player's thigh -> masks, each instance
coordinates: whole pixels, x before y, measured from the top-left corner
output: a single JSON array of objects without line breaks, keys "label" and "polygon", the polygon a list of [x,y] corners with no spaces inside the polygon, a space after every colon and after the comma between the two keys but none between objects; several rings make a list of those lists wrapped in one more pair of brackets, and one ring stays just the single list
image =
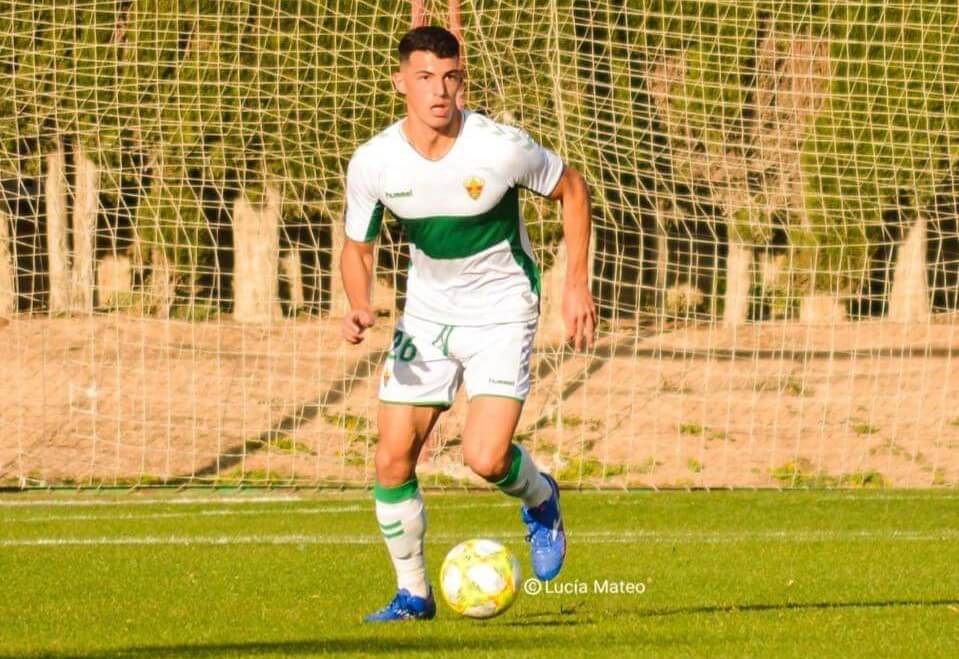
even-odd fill
[{"label": "player's thigh", "polygon": [[389,486],[398,485],[412,478],[420,451],[440,415],[446,408],[438,407],[388,403],[380,403],[378,414],[378,423],[379,437],[375,458],[377,479],[382,485]]},{"label": "player's thigh", "polygon": [[382,447],[390,452],[398,454],[409,454],[418,450],[418,446],[426,440],[439,417],[446,408],[431,406],[421,406],[381,402],[378,411],[378,423],[379,435],[378,448]]},{"label": "player's thigh", "polygon": [[398,321],[388,355],[382,372],[379,392],[380,404],[378,423],[380,437],[376,453],[377,478],[383,485],[400,484],[411,477],[420,451],[439,415],[451,405],[462,378],[462,368],[458,361],[449,356],[441,339],[449,332],[447,326],[404,316]]},{"label": "player's thigh", "polygon": [[474,472],[485,478],[495,478],[503,474],[509,467],[512,440],[522,412],[522,403],[516,399],[489,395],[474,395],[469,402],[466,422],[463,432],[463,448],[464,460]]}]

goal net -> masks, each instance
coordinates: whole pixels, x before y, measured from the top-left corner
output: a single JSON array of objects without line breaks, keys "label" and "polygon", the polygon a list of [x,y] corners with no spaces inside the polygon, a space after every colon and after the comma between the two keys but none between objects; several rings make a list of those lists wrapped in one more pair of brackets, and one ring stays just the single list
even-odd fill
[{"label": "goal net", "polygon": [[[534,382],[516,437],[568,487],[957,486],[959,472],[959,11],[954,0],[840,2],[836,0],[552,0],[548,2],[452,2],[454,26],[464,40],[468,107],[525,129],[583,173],[592,190],[591,285],[601,318],[597,345],[579,353],[563,342],[562,301],[565,258],[558,207],[542,197],[524,198],[524,216],[543,275],[542,315],[533,364]],[[346,303],[338,273],[345,166],[354,150],[405,111],[389,80],[397,39],[416,20],[450,24],[446,0],[244,0],[1,0],[0,16],[0,487],[187,485],[356,486],[372,479],[378,382],[394,322],[403,309],[408,259],[402,231],[388,217],[376,247],[375,326],[360,346],[346,346],[338,328]],[[461,395],[424,448],[418,471],[425,486],[483,486],[462,464],[460,443],[466,407]]]}]

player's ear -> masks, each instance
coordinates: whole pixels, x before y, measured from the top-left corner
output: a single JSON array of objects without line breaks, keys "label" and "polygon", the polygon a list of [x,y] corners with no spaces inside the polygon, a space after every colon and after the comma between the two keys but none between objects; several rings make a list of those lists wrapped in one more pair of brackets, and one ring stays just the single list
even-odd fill
[{"label": "player's ear", "polygon": [[393,72],[391,76],[394,87],[398,93],[405,96],[407,92],[405,82],[403,75],[402,70],[398,70]]}]

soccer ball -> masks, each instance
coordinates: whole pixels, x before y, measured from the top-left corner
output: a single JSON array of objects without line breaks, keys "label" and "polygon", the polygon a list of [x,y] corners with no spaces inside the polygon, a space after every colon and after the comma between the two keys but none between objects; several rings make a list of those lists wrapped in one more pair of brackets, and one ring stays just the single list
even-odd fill
[{"label": "soccer ball", "polygon": [[471,539],[458,544],[448,553],[442,565],[440,577],[442,594],[449,606],[459,614],[473,618],[488,618],[501,614],[511,606],[520,588],[521,570],[518,560],[508,549],[499,543],[488,539]]}]

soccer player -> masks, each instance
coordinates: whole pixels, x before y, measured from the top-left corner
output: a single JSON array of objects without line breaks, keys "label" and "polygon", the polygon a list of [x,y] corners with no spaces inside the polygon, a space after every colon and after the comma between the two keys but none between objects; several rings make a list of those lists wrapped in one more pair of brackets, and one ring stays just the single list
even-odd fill
[{"label": "soccer player", "polygon": [[561,202],[568,260],[562,305],[566,336],[578,350],[593,343],[596,313],[587,282],[587,256],[590,231],[589,193],[581,175],[520,130],[457,107],[456,98],[464,81],[457,39],[445,29],[426,26],[409,31],[399,43],[399,69],[391,76],[396,89],[406,99],[407,115],[358,148],[350,162],[347,175],[346,238],[340,267],[351,308],[342,321],[342,334],[347,342],[357,345],[374,322],[370,298],[373,248],[386,208],[400,222],[411,245],[406,308],[396,327],[380,383],[374,495],[376,517],[397,574],[398,592],[389,604],[366,617],[367,622],[433,618],[436,604],[426,573],[423,550],[426,518],[415,472],[418,455],[440,414],[450,407],[461,383],[465,383],[469,402],[462,442],[464,460],[474,472],[509,495],[521,499],[521,517],[527,525],[534,572],[542,580],[554,579],[564,564],[566,541],[556,482],[537,468],[528,452],[512,440],[530,384],[530,361],[539,313],[540,277],[521,215],[518,193],[521,187]]}]

